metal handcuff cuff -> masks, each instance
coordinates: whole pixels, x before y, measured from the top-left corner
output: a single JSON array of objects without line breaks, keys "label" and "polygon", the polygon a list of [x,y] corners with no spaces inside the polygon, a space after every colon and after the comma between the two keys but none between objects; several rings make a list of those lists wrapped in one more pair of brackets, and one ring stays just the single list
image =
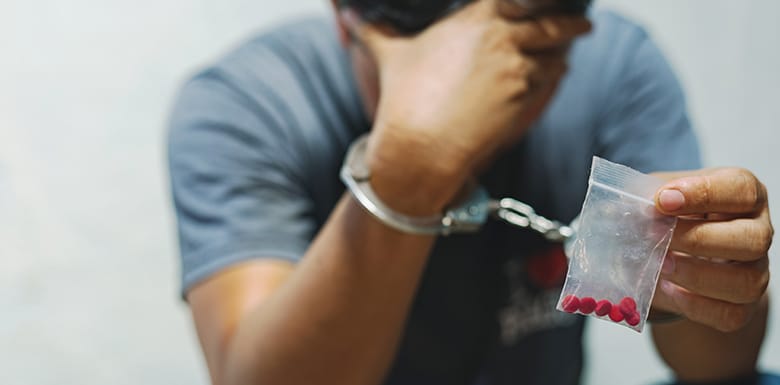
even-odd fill
[{"label": "metal handcuff cuff", "polygon": [[426,217],[411,217],[397,212],[384,205],[375,194],[370,185],[370,172],[364,162],[364,158],[368,137],[368,133],[357,139],[350,147],[340,174],[341,178],[358,202],[375,217],[387,225],[401,231],[415,234],[442,235],[476,232],[487,222],[488,218],[495,218],[516,227],[530,229],[539,233],[549,241],[562,243],[574,236],[574,230],[570,227],[536,214],[532,207],[522,202],[510,198],[492,199],[483,187],[476,187],[464,201],[456,207],[450,208],[443,214]]}]

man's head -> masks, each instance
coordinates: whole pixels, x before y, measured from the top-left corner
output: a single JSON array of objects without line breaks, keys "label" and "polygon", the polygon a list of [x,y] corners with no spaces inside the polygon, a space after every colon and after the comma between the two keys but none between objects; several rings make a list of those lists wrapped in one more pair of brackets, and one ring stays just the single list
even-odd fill
[{"label": "man's head", "polygon": [[411,34],[419,32],[431,24],[436,20],[468,3],[474,0],[339,0],[339,6],[350,8],[357,12],[364,21],[372,23],[383,24],[402,34]]},{"label": "man's head", "polygon": [[[413,34],[421,31],[437,20],[450,13],[475,0],[337,0],[338,6],[351,8],[359,14],[364,21],[386,25],[401,34]],[[530,14],[536,14],[550,12],[573,13],[584,13],[592,0],[500,0],[514,6],[525,9]]]},{"label": "man's head", "polygon": [[[355,75],[367,114],[373,118],[379,98],[378,72],[374,58],[355,27],[355,22],[376,26],[390,34],[400,37],[411,37],[423,31],[438,21],[468,5],[479,1],[494,2],[499,15],[507,19],[520,20],[551,14],[584,14],[592,0],[331,0],[336,11],[341,41],[349,49]],[[457,40],[457,32],[451,37]]]}]

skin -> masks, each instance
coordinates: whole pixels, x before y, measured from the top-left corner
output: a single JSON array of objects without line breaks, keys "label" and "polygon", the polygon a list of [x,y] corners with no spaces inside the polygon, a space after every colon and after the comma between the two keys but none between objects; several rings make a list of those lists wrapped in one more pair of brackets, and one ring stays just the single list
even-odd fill
[{"label": "skin", "polygon": [[[374,121],[366,159],[372,171],[372,186],[381,199],[395,209],[415,216],[441,212],[471,177],[491,162],[499,152],[520,138],[548,103],[566,69],[565,50],[572,40],[590,29],[590,24],[581,17],[553,15],[534,20],[512,21],[524,12],[490,0],[480,0],[464,8],[413,37],[403,37],[381,27],[365,24],[353,13],[338,9],[339,34],[351,57],[365,108]],[[435,238],[401,233],[387,227],[370,216],[346,193],[298,265],[265,256],[220,272],[190,290],[187,297],[214,385],[248,384],[380,384],[392,362],[409,308]],[[653,328],[654,340],[661,355],[682,380],[725,378],[753,371],[765,328],[767,303],[764,293],[768,276],[766,257],[772,235],[764,188],[748,170],[720,169],[665,175],[669,182],[665,188],[682,192],[685,202],[669,202],[669,193],[657,195],[659,210],[684,218],[672,244],[674,266],[661,277],[674,285],[659,288],[654,307],[686,315],[687,320]],[[727,264],[694,258],[689,254],[735,261]]]},{"label": "skin", "polygon": [[750,171],[738,168],[720,168],[678,173],[657,174],[670,181],[656,194],[657,207],[662,213],[679,216],[671,247],[672,252],[666,257],[653,307],[684,315],[686,319],[675,323],[653,325],[653,339],[660,356],[675,372],[679,378],[688,381],[711,381],[747,375],[754,372],[766,328],[769,301],[766,291],[769,280],[769,262],[768,253],[774,233],[770,219],[766,188]]}]

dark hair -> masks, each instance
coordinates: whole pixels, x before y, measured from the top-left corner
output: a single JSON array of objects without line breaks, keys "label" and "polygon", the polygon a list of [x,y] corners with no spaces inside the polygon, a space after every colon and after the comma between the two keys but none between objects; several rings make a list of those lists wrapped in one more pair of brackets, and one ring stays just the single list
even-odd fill
[{"label": "dark hair", "polygon": [[[339,0],[340,5],[352,8],[364,19],[369,22],[385,24],[403,34],[413,34],[421,31],[437,20],[475,0]],[[543,11],[553,9],[557,12],[584,13],[592,0],[503,0],[507,1],[514,1],[523,5],[533,5]]]},{"label": "dark hair", "polygon": [[354,9],[362,18],[368,22],[385,24],[404,34],[411,34],[419,32],[447,14],[473,1],[474,0],[340,0],[340,4]]}]

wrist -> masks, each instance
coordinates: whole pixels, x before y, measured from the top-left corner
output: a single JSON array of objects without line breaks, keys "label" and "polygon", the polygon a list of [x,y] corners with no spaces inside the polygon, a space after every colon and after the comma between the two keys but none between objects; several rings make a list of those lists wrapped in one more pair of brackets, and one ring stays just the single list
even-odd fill
[{"label": "wrist", "polygon": [[378,197],[390,208],[404,214],[422,216],[442,213],[449,203],[453,201],[457,194],[468,179],[469,173],[467,165],[452,152],[442,148],[426,138],[409,136],[385,131],[381,136],[375,128],[370,137],[366,154],[366,163],[371,173],[371,186]]}]

